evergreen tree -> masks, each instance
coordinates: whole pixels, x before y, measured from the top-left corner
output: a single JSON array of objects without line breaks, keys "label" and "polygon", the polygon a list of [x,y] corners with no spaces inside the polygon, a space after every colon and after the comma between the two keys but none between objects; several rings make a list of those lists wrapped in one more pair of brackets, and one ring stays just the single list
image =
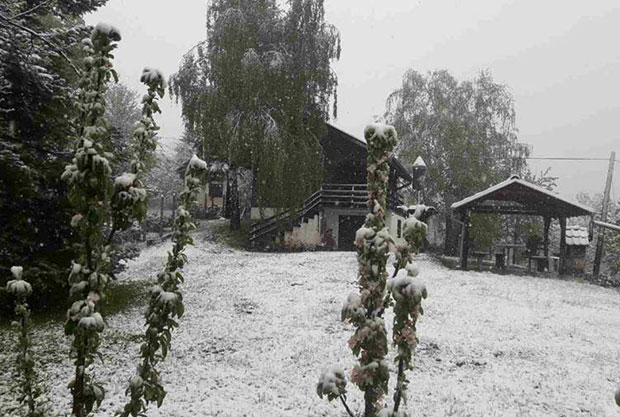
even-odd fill
[{"label": "evergreen tree", "polygon": [[[66,185],[59,179],[63,169],[71,160],[70,141],[71,122],[77,112],[72,98],[75,93],[79,70],[72,60],[82,55],[78,42],[89,34],[80,17],[104,4],[106,0],[90,0],[77,2],[72,0],[40,1],[3,0],[0,4],[0,173],[0,280],[0,285],[4,285],[12,264],[28,264],[24,274],[33,286],[32,308],[39,308],[55,302],[60,304],[66,297],[66,271],[74,254],[68,243],[71,237],[69,222],[71,211],[66,196]],[[0,300],[0,307],[8,308],[7,300]]]}]

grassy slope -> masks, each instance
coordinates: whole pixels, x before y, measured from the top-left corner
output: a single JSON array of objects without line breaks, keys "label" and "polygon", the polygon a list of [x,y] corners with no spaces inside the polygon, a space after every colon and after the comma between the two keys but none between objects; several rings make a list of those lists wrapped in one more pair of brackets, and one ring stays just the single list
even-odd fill
[{"label": "grassy slope", "polygon": [[[620,381],[620,292],[589,285],[548,279],[496,275],[488,273],[450,271],[428,260],[421,260],[421,277],[431,292],[419,325],[420,343],[416,368],[411,375],[409,408],[415,416],[457,416],[617,416],[620,410],[613,404],[613,391]],[[342,416],[341,406],[320,400],[314,390],[321,367],[340,362],[348,371],[354,363],[346,344],[352,329],[339,321],[341,302],[355,287],[356,261],[353,253],[329,252],[321,253],[265,254],[241,252],[198,239],[196,247],[190,249],[185,288],[186,314],[173,338],[173,349],[161,372],[170,394],[161,409],[152,409],[150,416]],[[106,366],[97,365],[98,380],[108,381],[108,396],[97,415],[110,415],[123,398],[124,382],[133,369],[143,322],[141,307],[110,317],[103,348]],[[37,343],[54,392],[56,408],[66,407],[67,391],[63,383],[69,379],[70,364],[65,355],[68,344],[57,323],[37,327]],[[161,263],[168,244],[147,249],[137,261],[131,261],[125,278],[151,276]],[[0,412],[9,399],[6,358],[7,332],[0,330]],[[350,398],[354,409],[360,409],[359,392],[350,386]]]}]

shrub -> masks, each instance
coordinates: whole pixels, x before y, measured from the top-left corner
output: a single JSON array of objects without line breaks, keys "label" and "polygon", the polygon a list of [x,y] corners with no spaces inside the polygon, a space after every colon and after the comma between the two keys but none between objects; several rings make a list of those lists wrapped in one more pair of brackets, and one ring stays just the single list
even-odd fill
[{"label": "shrub", "polygon": [[15,306],[14,311],[19,320],[12,322],[12,326],[18,330],[18,340],[16,352],[16,361],[17,377],[19,393],[18,399],[21,404],[26,405],[27,408],[26,417],[32,417],[42,416],[44,411],[36,401],[41,394],[41,389],[38,383],[35,368],[35,362],[32,350],[32,343],[30,335],[30,313],[28,305],[26,301],[32,294],[32,288],[29,282],[22,279],[23,268],[20,266],[14,266],[10,269],[14,279],[9,281],[6,286],[6,291],[15,299]]}]

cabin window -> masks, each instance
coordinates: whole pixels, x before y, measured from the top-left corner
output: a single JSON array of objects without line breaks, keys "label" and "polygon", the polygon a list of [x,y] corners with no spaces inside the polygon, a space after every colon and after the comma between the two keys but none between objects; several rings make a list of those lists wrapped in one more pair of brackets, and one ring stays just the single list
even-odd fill
[{"label": "cabin window", "polygon": [[401,238],[402,228],[402,222],[399,218],[397,221],[397,231],[396,236],[397,238]]}]

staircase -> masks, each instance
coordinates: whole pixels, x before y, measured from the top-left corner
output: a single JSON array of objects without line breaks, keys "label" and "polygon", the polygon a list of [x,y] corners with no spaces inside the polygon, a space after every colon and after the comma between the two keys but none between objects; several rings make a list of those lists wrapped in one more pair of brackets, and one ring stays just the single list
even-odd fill
[{"label": "staircase", "polygon": [[[249,235],[249,241],[253,246],[268,245],[280,233],[288,231],[300,226],[315,215],[325,207],[352,208],[367,208],[367,184],[323,184],[321,188],[304,201],[302,207],[296,210],[287,210],[254,223],[250,228]],[[402,198],[397,195],[388,197],[388,206],[395,207],[402,204]]]}]

